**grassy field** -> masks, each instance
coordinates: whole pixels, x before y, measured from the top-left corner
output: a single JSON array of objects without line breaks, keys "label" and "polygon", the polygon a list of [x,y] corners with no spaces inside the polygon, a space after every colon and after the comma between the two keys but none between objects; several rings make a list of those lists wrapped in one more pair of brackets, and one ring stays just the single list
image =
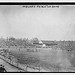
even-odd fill
[{"label": "grassy field", "polygon": [[71,60],[70,62],[71,57],[70,59],[68,52],[67,54],[66,50],[62,50],[59,48],[55,49],[51,48],[19,48],[21,49],[17,48],[13,47],[15,48],[10,48],[10,54],[16,57],[14,58],[17,58],[18,62],[18,63],[22,64],[26,64],[31,65],[37,67],[41,66],[43,68],[48,70],[52,72],[57,72],[58,70],[62,70],[61,71],[65,68],[69,68],[72,67]]}]

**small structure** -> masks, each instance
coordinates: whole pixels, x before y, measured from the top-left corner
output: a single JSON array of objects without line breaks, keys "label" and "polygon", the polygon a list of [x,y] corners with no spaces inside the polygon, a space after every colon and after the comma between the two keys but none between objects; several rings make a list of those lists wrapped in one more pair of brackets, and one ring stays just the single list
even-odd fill
[{"label": "small structure", "polygon": [[44,45],[43,43],[42,47],[46,47],[45,43]]},{"label": "small structure", "polygon": [[33,42],[33,46],[34,44],[36,48],[37,47],[41,48],[43,44],[41,40],[38,41],[40,42]]},{"label": "small structure", "polygon": [[54,41],[42,40],[41,40],[43,44],[43,46],[53,46],[58,44]]}]

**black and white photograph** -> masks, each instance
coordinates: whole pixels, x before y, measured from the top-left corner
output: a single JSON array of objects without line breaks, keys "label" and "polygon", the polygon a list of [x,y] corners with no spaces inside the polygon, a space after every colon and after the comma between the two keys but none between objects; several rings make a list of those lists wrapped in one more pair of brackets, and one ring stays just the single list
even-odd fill
[{"label": "black and white photograph", "polygon": [[0,73],[5,72],[18,72],[16,73],[22,72],[20,73],[25,72],[29,73],[31,72],[40,73],[44,73],[44,72],[48,73],[53,72],[75,72],[75,5],[67,5],[61,4],[63,5],[55,4],[41,4],[35,5],[37,4],[21,5],[0,5]]}]

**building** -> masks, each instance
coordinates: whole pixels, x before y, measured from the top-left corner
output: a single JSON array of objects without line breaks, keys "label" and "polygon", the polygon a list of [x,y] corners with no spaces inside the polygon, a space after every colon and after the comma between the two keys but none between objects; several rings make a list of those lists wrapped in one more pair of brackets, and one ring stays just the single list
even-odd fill
[{"label": "building", "polygon": [[58,44],[54,41],[42,40],[41,40],[43,44],[43,46],[53,46]]}]

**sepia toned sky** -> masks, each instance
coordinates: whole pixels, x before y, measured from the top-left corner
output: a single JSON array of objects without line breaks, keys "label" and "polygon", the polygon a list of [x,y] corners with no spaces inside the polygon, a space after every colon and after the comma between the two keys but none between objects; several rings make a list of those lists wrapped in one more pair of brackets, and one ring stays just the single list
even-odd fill
[{"label": "sepia toned sky", "polygon": [[12,6],[14,5],[8,6],[10,5],[6,6],[6,5],[3,6],[4,5],[0,6],[0,37],[7,37],[12,36],[18,38],[28,38],[30,39],[36,37],[43,40],[75,40],[75,6],[71,5],[73,6],[70,5],[70,6],[65,5],[67,6],[62,5],[64,6],[59,6],[59,8],[25,8],[20,5],[19,7],[19,5],[15,6],[16,5]]}]

